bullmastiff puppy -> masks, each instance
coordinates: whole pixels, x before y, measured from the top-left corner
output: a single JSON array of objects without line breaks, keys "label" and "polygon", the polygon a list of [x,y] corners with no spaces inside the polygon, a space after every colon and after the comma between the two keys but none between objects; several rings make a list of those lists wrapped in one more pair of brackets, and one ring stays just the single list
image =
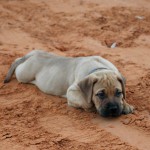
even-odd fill
[{"label": "bullmastiff puppy", "polygon": [[110,116],[118,116],[122,114],[128,114],[133,112],[133,106],[129,105],[125,100],[126,98],[125,83],[125,79],[118,70],[112,63],[105,59],[99,56],[79,57],[76,58],[60,56],[55,54],[42,51],[38,50],[34,50],[29,53],[21,58],[16,59],[12,64],[4,81],[4,83],[9,82],[14,72],[18,81],[24,83],[30,83],[36,85],[39,89],[45,93],[54,95],[59,96],[66,97],[67,99],[68,105],[74,107],[78,108],[82,108],[89,111],[95,108],[99,114],[105,117]]}]

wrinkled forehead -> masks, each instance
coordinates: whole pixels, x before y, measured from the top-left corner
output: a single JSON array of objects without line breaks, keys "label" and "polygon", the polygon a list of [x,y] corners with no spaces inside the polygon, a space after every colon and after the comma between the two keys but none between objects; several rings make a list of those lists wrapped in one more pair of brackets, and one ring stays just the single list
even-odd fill
[{"label": "wrinkled forehead", "polygon": [[122,88],[121,84],[117,78],[112,76],[106,76],[104,77],[98,78],[98,79],[94,86],[94,91],[97,92],[104,89],[105,91],[105,93],[109,94],[113,94],[116,90],[117,89],[121,90],[122,92]]}]

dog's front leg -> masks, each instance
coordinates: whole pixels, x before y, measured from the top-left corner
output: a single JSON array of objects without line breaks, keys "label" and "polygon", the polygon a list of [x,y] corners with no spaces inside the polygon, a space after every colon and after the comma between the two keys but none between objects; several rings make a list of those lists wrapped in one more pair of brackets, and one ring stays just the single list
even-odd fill
[{"label": "dog's front leg", "polygon": [[124,100],[123,103],[123,112],[121,113],[126,114],[133,113],[134,109],[134,107],[133,106],[129,104]]},{"label": "dog's front leg", "polygon": [[82,108],[87,111],[88,110],[91,108],[90,104],[88,104],[84,98],[84,97],[80,89],[77,84],[74,84],[70,86],[67,91],[67,97],[68,105],[76,108]]}]

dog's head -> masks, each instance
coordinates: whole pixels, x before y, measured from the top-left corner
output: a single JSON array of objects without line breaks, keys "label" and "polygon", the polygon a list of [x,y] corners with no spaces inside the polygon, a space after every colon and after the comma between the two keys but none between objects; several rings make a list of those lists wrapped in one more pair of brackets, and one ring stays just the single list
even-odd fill
[{"label": "dog's head", "polygon": [[83,93],[85,99],[88,103],[92,103],[96,106],[95,107],[99,114],[105,117],[110,116],[118,116],[122,114],[123,108],[123,101],[125,98],[126,97],[125,92],[125,80],[123,76],[121,74],[107,71],[103,71],[105,72],[99,72],[92,74],[88,76],[83,80],[78,83],[78,85]]}]

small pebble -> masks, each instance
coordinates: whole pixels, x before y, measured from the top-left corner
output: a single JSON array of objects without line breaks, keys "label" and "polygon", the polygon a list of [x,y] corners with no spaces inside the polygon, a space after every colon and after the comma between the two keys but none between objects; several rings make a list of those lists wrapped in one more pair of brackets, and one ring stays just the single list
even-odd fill
[{"label": "small pebble", "polygon": [[110,48],[115,48],[117,44],[115,41],[111,46]]}]

